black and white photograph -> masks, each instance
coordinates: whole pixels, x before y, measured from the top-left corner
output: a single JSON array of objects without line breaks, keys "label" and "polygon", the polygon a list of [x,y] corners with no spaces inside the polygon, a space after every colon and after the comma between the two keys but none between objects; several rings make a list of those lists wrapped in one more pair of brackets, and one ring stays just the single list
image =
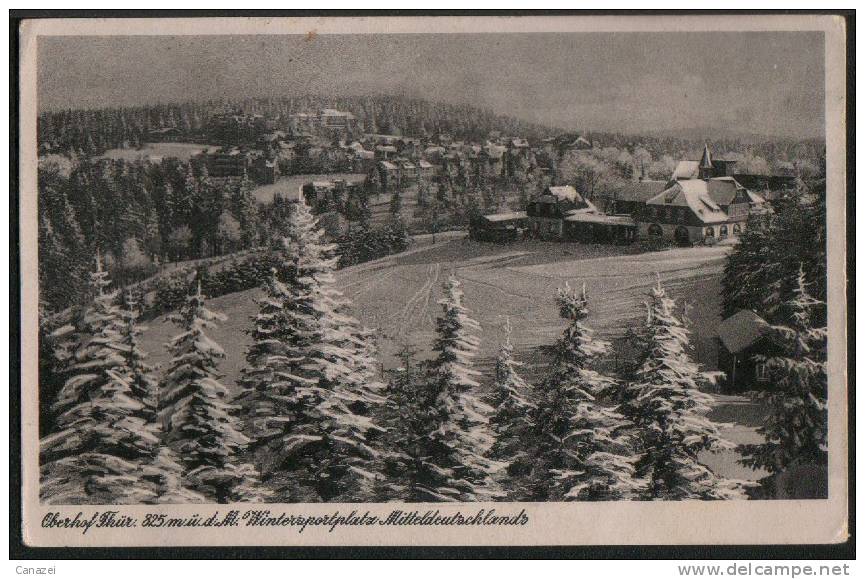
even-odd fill
[{"label": "black and white photograph", "polygon": [[694,530],[714,523],[701,509],[723,501],[742,514],[796,505],[822,513],[841,541],[846,523],[846,363],[844,108],[829,106],[830,78],[843,79],[843,46],[829,50],[831,19],[762,26],[719,16],[664,24],[649,17],[618,30],[580,18],[570,29],[552,17],[521,28],[519,19],[408,19],[404,29],[375,18],[293,19],[281,34],[278,20],[237,22],[175,21],[80,22],[29,35],[32,122],[21,192],[23,239],[23,304],[34,323],[21,326],[34,366],[22,383],[26,489],[33,496],[34,524],[60,544],[98,508],[129,517],[130,538],[181,506],[176,525],[191,534],[212,512],[274,534],[298,508],[346,515],[345,525],[462,525],[463,520],[513,533],[560,509],[682,509]]}]

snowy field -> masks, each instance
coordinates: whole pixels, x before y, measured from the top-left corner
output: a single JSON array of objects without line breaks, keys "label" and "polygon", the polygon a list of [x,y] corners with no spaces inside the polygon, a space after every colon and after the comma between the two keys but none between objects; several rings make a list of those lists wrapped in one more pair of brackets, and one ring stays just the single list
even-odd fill
[{"label": "snowy field", "polygon": [[112,149],[107,151],[102,157],[113,159],[124,159],[128,161],[132,161],[141,158],[153,157],[176,158],[185,161],[205,150],[212,151],[218,149],[218,145],[211,145],[195,143],[147,143],[140,149],[133,148],[119,149]]},{"label": "snowy field", "polygon": [[[406,343],[418,349],[422,358],[432,342],[442,283],[451,270],[463,282],[466,304],[483,327],[479,364],[489,365],[503,336],[502,325],[507,315],[510,319],[518,359],[526,363],[526,374],[531,378],[543,369],[537,347],[552,343],[564,328],[552,300],[555,290],[567,282],[574,286],[586,283],[592,314],[587,322],[603,337],[610,340],[621,336],[629,326],[641,323],[643,300],[658,276],[679,305],[688,304],[687,315],[693,322],[693,339],[697,359],[708,369],[715,369],[714,331],[720,320],[720,281],[727,247],[702,247],[636,254],[634,247],[529,241],[503,245],[476,242],[452,234],[438,239],[434,246],[428,238],[409,251],[336,272],[340,288],[353,300],[355,313],[367,326],[376,328],[384,368],[397,366],[396,352]],[[251,315],[255,315],[257,289],[210,299],[207,305],[228,315],[228,321],[209,334],[226,349],[226,358],[222,365],[227,384],[234,382],[243,366]],[[754,428],[760,421],[752,406],[739,397],[719,397],[716,420],[734,423],[724,429],[725,435],[736,443],[758,441]],[[150,322],[142,343],[155,363],[167,362],[164,345],[177,330],[161,318]],[[706,464],[724,475],[737,478],[759,478],[754,472],[736,465],[736,454],[730,453],[705,457]]]}]

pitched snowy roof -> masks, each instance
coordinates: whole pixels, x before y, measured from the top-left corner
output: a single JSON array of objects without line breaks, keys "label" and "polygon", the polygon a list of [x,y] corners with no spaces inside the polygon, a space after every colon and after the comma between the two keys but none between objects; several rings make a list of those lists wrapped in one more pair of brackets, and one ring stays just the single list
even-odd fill
[{"label": "pitched snowy roof", "polygon": [[583,199],[582,202],[578,208],[570,209],[565,211],[565,215],[569,216],[573,215],[584,214],[594,214],[592,213],[600,214],[596,206],[589,200]]},{"label": "pitched snowy roof", "polygon": [[387,170],[396,170],[397,166],[387,161],[381,161],[380,164],[382,166]]},{"label": "pitched snowy roof", "polygon": [[703,181],[706,185],[707,191],[710,197],[719,205],[727,205],[731,204],[735,197],[737,192],[742,187],[731,177],[721,177]]},{"label": "pitched snowy roof", "polygon": [[753,311],[741,310],[723,321],[718,327],[718,335],[725,348],[731,353],[739,353],[753,344],[771,329],[770,325]]},{"label": "pitched snowy roof", "polygon": [[568,185],[564,186],[551,186],[546,189],[545,193],[555,196],[559,201],[569,201],[575,203],[583,201],[583,197],[579,194],[573,186]]},{"label": "pitched snowy roof", "polygon": [[708,224],[728,221],[728,216],[712,198],[709,194],[706,180],[684,180],[676,182],[659,194],[647,201],[647,205],[676,206],[685,206],[690,208],[701,221]]},{"label": "pitched snowy roof", "polygon": [[585,149],[592,148],[592,143],[587,139],[582,136],[580,136],[575,140],[567,145],[571,148]]},{"label": "pitched snowy roof", "polygon": [[617,201],[632,201],[645,202],[667,188],[667,181],[659,181],[643,180],[645,181],[630,182],[618,188],[615,192],[615,197]]},{"label": "pitched snowy roof", "polygon": [[422,168],[426,169],[427,168],[433,168],[432,164],[425,160],[421,159],[418,163],[418,165]]},{"label": "pitched snowy roof", "polygon": [[670,180],[677,180],[696,179],[699,177],[700,161],[688,160],[682,160],[678,162]]},{"label": "pitched snowy roof", "polygon": [[609,225],[625,225],[636,226],[634,221],[629,215],[609,215],[587,211],[578,211],[566,217],[565,221],[571,222],[594,223]]},{"label": "pitched snowy roof", "polygon": [[344,117],[348,119],[353,119],[354,115],[349,112],[340,111],[335,109],[322,109],[320,112],[320,116]]},{"label": "pitched snowy roof", "polygon": [[497,145],[489,145],[485,148],[490,158],[497,159],[501,158],[507,149],[506,147]]},{"label": "pitched snowy roof", "polygon": [[760,195],[749,190],[746,190],[748,196],[751,202],[757,204],[761,204],[765,203],[765,199]]},{"label": "pitched snowy roof", "polygon": [[497,222],[514,220],[523,219],[527,218],[527,213],[524,211],[515,212],[501,213],[482,216],[488,221],[493,222]]}]

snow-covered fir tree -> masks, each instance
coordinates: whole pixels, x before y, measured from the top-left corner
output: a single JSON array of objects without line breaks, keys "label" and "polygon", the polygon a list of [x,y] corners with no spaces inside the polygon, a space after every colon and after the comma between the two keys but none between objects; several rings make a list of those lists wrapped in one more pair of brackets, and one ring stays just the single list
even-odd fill
[{"label": "snow-covered fir tree", "polygon": [[757,359],[766,366],[772,390],[757,397],[768,407],[768,415],[757,431],[766,437],[766,443],[743,446],[743,463],[754,468],[762,468],[777,474],[794,465],[827,465],[827,401],[826,328],[815,323],[815,310],[824,304],[810,295],[804,272],[801,268],[796,278],[794,297],[785,304],[791,313],[789,324],[773,326],[773,339],[781,347],[781,354],[769,357],[761,356]]},{"label": "snow-covered fir tree", "polygon": [[72,354],[74,333],[75,327],[71,324],[64,324],[50,316],[44,301],[39,301],[38,355],[39,366],[38,370],[39,382],[39,436],[44,436],[53,430],[55,426],[55,417],[53,403],[64,383],[70,366],[69,360]]},{"label": "snow-covered fir tree", "polygon": [[330,317],[323,352],[324,383],[331,393],[320,409],[326,420],[320,427],[331,450],[322,465],[337,474],[348,473],[333,490],[329,498],[357,501],[369,500],[380,474],[381,443],[385,429],[381,422],[386,401],[385,384],[378,378],[376,366],[376,349],[372,330],[361,326],[347,311],[348,303],[339,295],[331,296],[334,316]]},{"label": "snow-covered fir tree", "polygon": [[152,421],[151,400],[141,397],[135,381],[147,385],[149,378],[135,374],[146,374],[150,369],[140,363],[144,354],[136,350],[136,367],[129,367],[129,345],[137,331],[131,316],[124,325],[123,314],[117,303],[117,292],[109,291],[110,282],[98,255],[96,271],[91,274],[90,289],[93,301],[76,320],[73,349],[68,376],[53,405],[57,415],[56,430],[41,440],[41,496],[45,502],[59,504],[134,504],[155,502],[167,493],[179,493],[180,489],[173,484],[171,464],[156,459],[159,451],[158,426]]},{"label": "snow-covered fir tree", "polygon": [[382,424],[386,430],[384,437],[386,451],[383,455],[383,478],[376,487],[375,501],[382,502],[393,500],[405,500],[415,481],[412,475],[419,470],[411,463],[411,452],[405,449],[419,449],[419,441],[425,431],[420,425],[424,423],[424,410],[420,406],[418,391],[422,389],[426,379],[425,368],[416,360],[417,350],[405,343],[397,354],[402,363],[399,367],[390,371],[385,394],[386,402]]},{"label": "snow-covered fir tree", "polygon": [[646,348],[641,357],[642,362],[627,387],[626,402],[623,406],[625,413],[636,424],[641,441],[640,456],[636,465],[638,475],[647,479],[647,486],[641,497],[648,500],[722,499],[743,498],[743,483],[717,475],[699,461],[699,453],[706,451],[732,450],[735,446],[721,437],[717,425],[705,416],[712,403],[712,397],[699,388],[715,381],[715,375],[703,371],[692,361],[689,351],[689,332],[675,312],[675,301],[668,296],[658,280],[646,305],[647,311],[644,336]]},{"label": "snow-covered fir tree", "polygon": [[250,247],[254,245],[256,241],[257,233],[256,228],[258,216],[258,208],[252,192],[255,187],[254,183],[249,177],[246,171],[244,171],[243,178],[232,193],[230,204],[232,212],[239,222],[241,230],[242,243],[243,247]]},{"label": "snow-covered fir tree", "polygon": [[437,336],[434,345],[435,359],[429,364],[428,375],[413,388],[415,399],[407,410],[404,436],[395,442],[397,448],[388,458],[389,487],[395,498],[410,502],[437,501],[482,501],[504,496],[492,477],[505,465],[485,458],[495,441],[488,422],[493,409],[475,395],[477,371],[472,368],[472,360],[477,352],[479,324],[471,318],[463,302],[461,284],[452,274],[444,285],[444,298],[438,302],[444,310],[436,323]]},{"label": "snow-covered fir tree", "polygon": [[553,360],[548,379],[538,388],[534,453],[535,464],[530,481],[525,488],[529,500],[617,500],[633,498],[640,491],[642,484],[635,472],[632,442],[628,433],[632,426],[609,401],[603,402],[615,385],[615,381],[593,369],[593,364],[609,351],[609,344],[594,337],[593,331],[584,324],[589,314],[586,287],[577,292],[567,285],[557,291],[556,301],[560,315],[569,324],[553,348]]},{"label": "snow-covered fir tree", "polygon": [[158,487],[157,503],[194,503],[205,502],[204,496],[183,486],[183,468],[173,450],[161,443],[162,433],[162,426],[158,419],[159,384],[153,367],[146,362],[148,355],[139,345],[139,336],[148,328],[138,325],[139,310],[138,299],[131,291],[124,296],[123,304],[121,334],[121,349],[124,360],[124,374],[128,380],[132,396],[141,403],[141,409],[134,415],[146,423],[146,428],[160,439],[160,444],[153,449],[149,457],[142,464],[142,477]]},{"label": "snow-covered fir tree", "polygon": [[124,308],[121,314],[122,324],[120,332],[122,348],[125,364],[130,380],[130,386],[135,397],[144,404],[140,416],[150,422],[154,422],[156,418],[158,392],[159,388],[158,381],[154,374],[154,368],[146,363],[147,353],[142,350],[139,344],[139,337],[146,327],[141,327],[137,322],[139,315],[137,298],[129,291],[124,297],[123,304]]},{"label": "snow-covered fir tree", "polygon": [[168,345],[172,358],[161,383],[159,415],[165,429],[164,440],[179,457],[183,468],[183,485],[205,496],[209,502],[223,503],[260,500],[258,474],[253,466],[244,462],[239,455],[249,441],[241,432],[240,420],[234,415],[236,408],[228,401],[228,389],[221,383],[217,363],[225,354],[221,347],[205,334],[205,330],[215,328],[216,322],[225,320],[225,315],[206,309],[199,280],[179,311],[169,318],[183,330]]},{"label": "snow-covered fir tree", "polygon": [[381,394],[385,386],[375,378],[375,364],[369,349],[369,336],[355,319],[348,314],[348,302],[335,287],[333,273],[336,265],[335,246],[323,242],[323,234],[302,197],[291,211],[282,250],[285,266],[282,271],[273,274],[267,284],[256,322],[255,341],[249,352],[243,383],[249,389],[243,396],[253,427],[252,433],[266,483],[273,490],[275,501],[362,500],[374,486],[378,452],[372,442],[383,429],[375,421],[384,400]]},{"label": "snow-covered fir tree", "polygon": [[[791,315],[786,306],[795,298],[797,272],[803,268],[808,279],[815,281],[809,291],[816,299],[824,301],[826,294],[826,248],[825,181],[811,182],[811,190],[806,190],[803,185],[775,201],[771,207],[752,213],[739,242],[728,257],[722,282],[723,314],[726,318],[743,309],[753,311],[772,323],[784,324],[787,317]],[[817,306],[812,313],[816,321],[825,322],[825,308]]]},{"label": "snow-covered fir tree", "polygon": [[236,401],[243,407],[243,414],[247,422],[248,433],[255,442],[253,447],[263,444],[280,435],[286,426],[295,420],[302,406],[300,398],[288,399],[284,394],[284,389],[291,386],[290,381],[294,378],[289,372],[289,365],[295,361],[288,357],[284,334],[287,322],[284,307],[290,296],[288,289],[278,278],[276,270],[272,269],[263,286],[264,296],[255,300],[260,310],[252,317],[253,327],[250,333],[253,341],[246,353],[246,366],[242,369],[239,385],[244,389]]},{"label": "snow-covered fir tree", "polygon": [[521,363],[514,360],[510,321],[507,319],[504,325],[505,338],[501,345],[495,362],[493,392],[490,402],[495,411],[489,421],[495,435],[495,442],[490,451],[490,457],[507,464],[507,474],[512,477],[518,477],[530,471],[531,457],[527,451],[529,447],[529,440],[534,428],[533,417],[536,407],[532,399],[532,388],[520,375],[517,370]]},{"label": "snow-covered fir tree", "polygon": [[750,213],[744,230],[740,236],[739,242],[727,257],[722,285],[723,316],[728,317],[743,309],[757,311],[762,311],[766,297],[766,288],[770,281],[767,271],[766,265],[772,251],[774,243],[771,225],[775,218],[769,207],[764,211]]}]

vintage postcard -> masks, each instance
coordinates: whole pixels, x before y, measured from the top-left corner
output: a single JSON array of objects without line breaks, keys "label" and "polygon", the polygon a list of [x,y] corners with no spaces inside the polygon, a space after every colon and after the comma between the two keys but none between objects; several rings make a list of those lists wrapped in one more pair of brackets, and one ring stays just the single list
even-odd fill
[{"label": "vintage postcard", "polygon": [[846,204],[846,32],[841,17],[797,15],[615,16],[46,19],[24,21],[20,33],[20,172],[23,536],[29,546],[807,544],[844,542],[848,535]]}]

